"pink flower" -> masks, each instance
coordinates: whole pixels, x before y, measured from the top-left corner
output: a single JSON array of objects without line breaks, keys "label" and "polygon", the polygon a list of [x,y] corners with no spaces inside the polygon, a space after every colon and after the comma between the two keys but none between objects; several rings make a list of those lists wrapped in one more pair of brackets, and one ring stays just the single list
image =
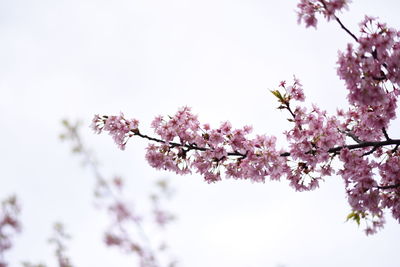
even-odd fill
[{"label": "pink flower", "polygon": [[[284,150],[276,148],[276,138],[258,134],[255,138],[248,137],[253,129],[248,126],[235,130],[229,122],[223,122],[219,128],[213,128],[208,124],[201,124],[189,107],[180,108],[176,114],[165,119],[160,116],[155,118],[151,124],[156,136],[152,137],[140,133],[138,120],[126,120],[123,115],[117,116],[94,116],[92,127],[97,134],[107,130],[122,150],[129,138],[136,135],[156,143],[148,146],[146,156],[147,161],[154,168],[172,171],[178,174],[186,174],[194,170],[202,175],[209,184],[219,181],[224,177],[249,180],[253,182],[265,182],[266,178],[277,180],[284,177],[296,191],[315,190],[322,179],[335,173],[341,175],[344,182],[348,201],[353,211],[353,215],[365,219],[371,217],[366,230],[367,235],[374,233],[384,225],[383,211],[388,208],[395,218],[400,221],[400,164],[397,140],[393,141],[386,132],[392,120],[396,118],[397,100],[400,93],[400,32],[390,28],[373,17],[366,17],[360,24],[360,36],[357,37],[344,26],[337,16],[338,12],[346,8],[350,0],[300,0],[298,6],[298,22],[316,28],[318,15],[322,15],[327,20],[336,20],[340,25],[356,42],[348,45],[343,52],[339,52],[337,64],[337,75],[343,80],[348,92],[347,97],[349,107],[337,110],[336,115],[332,116],[314,104],[310,109],[302,105],[294,106],[295,101],[303,102],[305,98],[303,86],[295,76],[293,85],[287,86],[284,80],[279,85],[279,90],[272,91],[279,101],[279,108],[288,112],[291,128],[284,132],[288,148]],[[342,168],[335,170],[336,163],[342,164]]]},{"label": "pink flower", "polygon": [[347,9],[349,1],[347,0],[301,0],[297,6],[298,10],[298,23],[304,22],[307,28],[311,26],[316,28],[317,24],[316,14],[318,13],[323,14],[328,21],[335,17],[335,14],[343,9]]}]

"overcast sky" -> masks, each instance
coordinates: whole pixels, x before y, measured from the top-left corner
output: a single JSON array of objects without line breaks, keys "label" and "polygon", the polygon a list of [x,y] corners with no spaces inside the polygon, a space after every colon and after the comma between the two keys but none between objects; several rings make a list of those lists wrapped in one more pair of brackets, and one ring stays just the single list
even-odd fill
[{"label": "overcast sky", "polygon": [[[344,85],[335,74],[337,51],[353,40],[334,23],[320,23],[317,31],[296,24],[295,1],[225,0],[114,0],[1,0],[0,6],[0,123],[2,130],[0,142],[0,197],[16,192],[22,203],[23,234],[15,240],[15,248],[6,255],[14,267],[23,260],[53,264],[51,248],[46,243],[53,221],[62,221],[73,238],[68,250],[76,267],[136,266],[134,258],[128,258],[101,245],[102,231],[108,225],[104,212],[94,209],[92,193],[94,179],[90,172],[82,167],[78,158],[71,155],[68,144],[59,141],[58,136],[62,129],[60,122],[63,118],[83,121],[82,134],[87,144],[94,148],[106,175],[120,174],[127,180],[130,190],[128,194],[138,210],[145,209],[151,184],[159,177],[168,177],[176,188],[177,194],[170,206],[180,219],[169,228],[169,243],[181,266],[192,267],[216,266],[243,267],[272,267],[280,264],[289,267],[350,266],[377,267],[398,267],[398,243],[400,236],[400,225],[389,217],[385,229],[369,238],[353,223],[344,223],[350,210],[345,198],[343,183],[340,177],[329,177],[317,191],[296,193],[284,182],[269,182],[262,184],[229,180],[208,186],[199,175],[181,177],[151,169],[144,160],[144,148],[146,144],[143,140],[131,140],[124,152],[119,151],[109,136],[93,134],[88,126],[94,114],[116,114],[122,111],[129,117],[137,118],[146,129],[155,115],[172,114],[181,106],[189,105],[202,121],[218,126],[221,121],[230,120],[235,128],[252,124],[255,133],[277,135],[282,146],[286,142],[280,134],[289,127],[286,114],[276,110],[277,103],[268,90],[276,88],[281,80],[291,80],[294,74],[302,81],[308,103],[316,103],[330,112],[346,106]],[[379,1],[363,0],[350,4],[350,10],[342,14],[343,22],[355,33],[364,14],[378,16],[392,27],[400,29],[399,2],[394,0]],[[393,136],[400,131],[398,119],[389,131]]]}]

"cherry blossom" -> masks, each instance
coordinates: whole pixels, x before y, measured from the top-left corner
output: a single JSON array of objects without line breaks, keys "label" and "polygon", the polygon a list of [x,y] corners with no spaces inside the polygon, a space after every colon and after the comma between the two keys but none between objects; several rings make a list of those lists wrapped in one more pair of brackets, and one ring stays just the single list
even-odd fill
[{"label": "cherry blossom", "polygon": [[16,196],[11,196],[6,199],[2,201],[1,205],[0,216],[0,267],[7,267],[8,265],[4,255],[7,250],[11,249],[12,245],[12,237],[17,233],[21,232],[21,225],[19,220],[20,208]]},{"label": "cherry blossom", "polygon": [[55,248],[55,255],[58,262],[58,266],[61,267],[73,267],[69,258],[66,254],[66,248],[65,241],[71,238],[70,237],[66,232],[65,232],[63,224],[59,223],[55,223],[54,226],[54,231],[53,235],[49,240],[50,243],[54,244]]},{"label": "cherry blossom", "polygon": [[219,127],[213,128],[207,123],[201,123],[189,107],[183,107],[174,115],[169,117],[157,116],[151,124],[155,135],[147,135],[139,130],[138,123],[123,116],[94,116],[92,127],[96,133],[108,132],[121,149],[125,147],[127,140],[133,137],[139,137],[150,141],[146,154],[146,159],[152,167],[163,170],[168,170],[183,175],[194,173],[200,173],[208,183],[218,182],[224,178],[245,179],[255,182],[265,182],[267,178],[274,180],[285,178],[296,191],[303,191],[316,189],[325,176],[341,175],[345,185],[345,191],[352,211],[348,217],[358,223],[362,220],[366,223],[365,234],[372,234],[382,227],[385,220],[384,211],[389,210],[400,223],[400,181],[398,177],[400,170],[400,156],[398,150],[400,139],[392,139],[388,133],[391,121],[396,118],[397,100],[399,95],[400,67],[400,32],[387,26],[376,18],[366,16],[360,24],[360,32],[358,36],[350,31],[337,16],[338,12],[347,9],[349,1],[341,0],[301,0],[298,5],[298,21],[305,23],[306,27],[317,26],[317,16],[321,15],[328,21],[335,21],[353,42],[348,44],[345,51],[339,52],[337,64],[337,74],[344,83],[347,90],[348,107],[337,111],[333,116],[314,104],[310,108],[304,105],[305,96],[302,84],[296,77],[290,85],[283,80],[276,89],[271,91],[278,101],[278,109],[287,110],[291,127],[283,133],[287,141],[287,148],[276,148],[276,137],[265,135],[251,135],[251,127],[235,128],[228,122],[223,122]]},{"label": "cherry blossom", "polygon": [[332,0],[328,1],[322,0],[301,0],[297,6],[299,10],[298,13],[298,23],[304,22],[307,28],[311,26],[316,28],[318,21],[315,14],[323,14],[328,21],[336,17],[335,13],[343,9],[347,9],[348,7],[349,0]]},{"label": "cherry blossom", "polygon": [[[109,180],[104,177],[100,169],[98,160],[95,157],[92,150],[86,147],[79,133],[79,123],[73,124],[65,120],[63,122],[66,131],[61,135],[63,140],[67,140],[71,142],[73,147],[73,152],[80,154],[83,158],[85,164],[92,169],[96,181],[95,194],[97,205],[105,208],[108,212],[110,220],[110,224],[105,231],[103,239],[105,244],[109,247],[115,248],[129,255],[136,255],[141,267],[150,267],[171,266],[176,260],[169,255],[165,241],[159,241],[155,242],[147,235],[146,230],[149,224],[154,224],[158,229],[163,230],[167,224],[174,220],[175,216],[163,207],[163,203],[172,195],[171,190],[166,180],[160,180],[155,184],[156,191],[151,193],[150,197],[151,205],[150,216],[145,216],[136,210],[133,203],[124,197],[124,192],[125,186],[124,181],[120,176],[116,176]],[[137,133],[139,122],[136,120],[130,120],[126,121],[122,113],[118,116],[110,116],[102,127],[113,135],[115,141],[119,146],[123,150],[128,139],[131,132]],[[160,243],[157,247],[166,247],[161,250],[156,248],[154,243]],[[102,119],[98,115],[97,119]]]}]

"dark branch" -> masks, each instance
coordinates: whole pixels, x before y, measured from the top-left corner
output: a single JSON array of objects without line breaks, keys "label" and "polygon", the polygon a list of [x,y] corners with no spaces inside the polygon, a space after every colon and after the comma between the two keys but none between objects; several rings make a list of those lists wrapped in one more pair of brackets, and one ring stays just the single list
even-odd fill
[{"label": "dark branch", "polygon": [[376,141],[364,142],[357,144],[340,146],[332,148],[327,151],[330,153],[336,153],[345,148],[347,148],[350,150],[361,148],[374,147],[381,147],[391,145],[400,145],[400,139],[389,139],[391,140],[381,141]]},{"label": "dark branch", "polygon": [[[340,24],[341,28],[347,32],[356,42],[358,42],[358,38],[346,27],[344,25],[336,15],[334,17],[336,21]],[[326,10],[327,10],[327,6],[325,2],[320,0],[321,3],[325,9]]]},{"label": "dark branch", "polygon": [[344,130],[340,130],[338,127],[338,130],[339,132],[344,134],[352,139],[356,142],[358,143],[362,143],[363,141],[358,138],[358,136],[357,136],[352,132],[350,131],[352,130],[347,130],[347,129],[343,131]]},{"label": "dark branch", "polygon": [[377,150],[378,146],[374,146],[371,150],[363,154],[362,157],[366,156],[371,154]]},{"label": "dark branch", "polygon": [[383,190],[388,189],[392,189],[399,188],[400,186],[400,184],[392,184],[394,185],[381,186],[377,186],[378,189],[382,189]]},{"label": "dark branch", "polygon": [[[189,144],[185,144],[173,142],[168,142],[164,140],[148,136],[149,135],[142,134],[137,130],[133,130],[133,135],[135,135],[149,140],[152,141],[165,144],[171,147],[182,147],[187,149],[187,151],[193,150],[204,151],[210,150],[213,148],[198,147],[197,145]],[[236,152],[228,152],[227,155],[230,156],[238,156],[244,158],[246,157],[246,154],[243,154],[239,152],[235,151]]]},{"label": "dark branch", "polygon": [[356,42],[358,42],[358,38],[347,28],[344,25],[341,21],[336,15],[335,17],[336,21],[340,24],[341,28],[347,32]]},{"label": "dark branch", "polygon": [[[328,150],[328,154],[329,153],[337,154],[341,150],[346,148],[350,150],[363,148],[372,147],[372,149],[361,156],[366,156],[371,154],[377,150],[380,147],[391,145],[396,145],[393,151],[397,150],[400,145],[400,139],[390,139],[390,138],[384,141],[378,141],[362,142],[357,144],[334,147]],[[135,135],[152,141],[165,144],[171,147],[182,147],[188,149],[185,152],[192,150],[205,151],[213,149],[211,148],[199,147],[194,144],[185,144],[173,142],[168,142],[164,140],[148,136],[140,133],[138,129],[134,129],[136,130],[131,130],[132,134],[131,136]],[[400,184],[392,184],[394,185],[380,186],[375,187],[382,190],[399,188]],[[237,156],[243,158],[245,158],[247,155],[236,151],[227,153],[228,156]],[[289,152],[285,152],[280,154],[280,156],[284,157],[288,157],[292,154]],[[311,150],[305,153],[308,154],[313,152]],[[383,128],[384,133],[386,132]],[[384,135],[387,136],[387,133]]]},{"label": "dark branch", "polygon": [[[370,151],[363,155],[368,155],[373,153],[377,148],[392,145],[396,145],[396,147],[400,146],[400,139],[391,139],[383,141],[371,141],[361,142],[356,144],[340,146],[334,147],[328,150],[328,153],[333,153],[335,154],[346,148],[350,150],[358,149],[363,148],[373,147],[371,151]],[[183,147],[189,150],[194,150],[203,151],[212,150],[212,148],[201,147],[191,144],[185,144],[173,142],[168,142],[164,140],[152,137],[141,133],[137,129],[131,130],[132,136],[134,135],[156,142],[165,144],[171,147]],[[246,157],[246,155],[239,152],[235,151],[233,152],[229,152],[227,156],[235,156]],[[287,157],[291,155],[290,151],[279,154],[283,157]],[[309,151],[305,153],[313,153]]]},{"label": "dark branch", "polygon": [[[400,146],[400,139],[388,139],[390,140],[382,141],[378,141],[362,142],[357,144],[340,146],[334,147],[328,150],[328,153],[333,153],[335,154],[346,148],[350,150],[352,150],[362,148],[373,147],[372,150],[364,154],[363,155],[363,156],[368,155],[373,153],[377,148],[390,145],[396,145],[396,147]],[[287,157],[291,155],[290,152],[286,152],[279,155],[282,156]],[[307,154],[312,152],[308,151],[310,152],[306,152]]]},{"label": "dark branch", "polygon": [[292,110],[289,103],[290,102],[286,103],[286,108],[290,113],[295,121],[296,118],[296,115],[295,114]]},{"label": "dark branch", "polygon": [[387,140],[391,140],[391,139],[388,134],[385,128],[383,126],[382,130],[384,135],[386,139]]},{"label": "dark branch", "polygon": [[396,152],[399,146],[399,144],[397,144],[392,150],[391,152],[394,153]]}]

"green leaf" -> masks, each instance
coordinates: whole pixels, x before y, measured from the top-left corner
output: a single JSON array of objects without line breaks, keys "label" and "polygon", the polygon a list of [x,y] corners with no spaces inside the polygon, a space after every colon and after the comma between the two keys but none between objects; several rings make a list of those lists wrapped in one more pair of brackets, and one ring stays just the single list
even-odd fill
[{"label": "green leaf", "polygon": [[360,212],[352,211],[347,217],[346,221],[353,220],[359,225],[360,225],[361,216],[359,216],[363,214],[358,213]]},{"label": "green leaf", "polygon": [[276,97],[282,102],[284,101],[284,98],[278,90],[273,90],[275,91],[271,90],[270,90],[272,94]]}]

